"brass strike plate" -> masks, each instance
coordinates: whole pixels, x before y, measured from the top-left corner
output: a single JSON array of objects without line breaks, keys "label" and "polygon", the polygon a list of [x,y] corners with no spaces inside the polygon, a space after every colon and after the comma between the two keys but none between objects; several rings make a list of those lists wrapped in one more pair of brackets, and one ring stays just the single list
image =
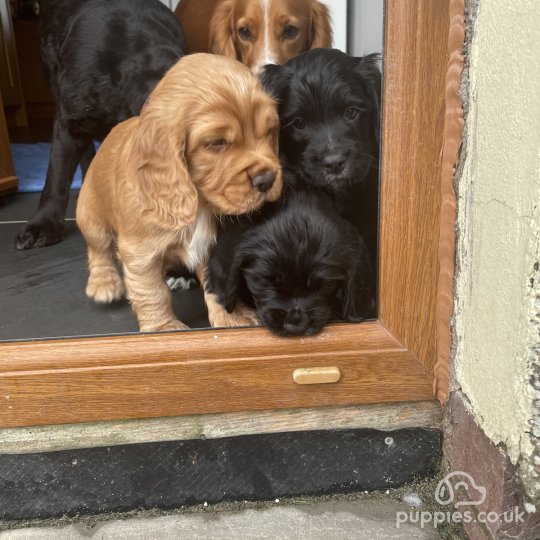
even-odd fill
[{"label": "brass strike plate", "polygon": [[339,381],[341,377],[341,373],[339,367],[314,367],[312,368],[299,368],[293,371],[293,378],[294,382],[301,385],[314,384],[322,384],[335,383]]}]

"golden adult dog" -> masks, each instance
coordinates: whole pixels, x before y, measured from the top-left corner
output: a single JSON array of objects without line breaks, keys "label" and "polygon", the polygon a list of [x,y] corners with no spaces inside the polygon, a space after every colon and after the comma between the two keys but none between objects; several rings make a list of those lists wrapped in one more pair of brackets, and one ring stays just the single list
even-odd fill
[{"label": "golden adult dog", "polygon": [[315,48],[327,48],[332,46],[332,33],[330,12],[326,5],[316,0],[181,0],[175,12],[181,23],[186,37],[188,48],[191,52],[211,52],[236,58],[245,64],[257,74],[265,64],[281,64],[307,50]]},{"label": "golden adult dog", "polygon": [[[279,122],[275,104],[248,69],[234,59],[208,54],[197,54],[185,57],[169,70],[151,95],[139,116],[126,121],[115,127],[104,141],[90,167],[80,193],[77,208],[77,222],[87,242],[90,275],[85,293],[97,302],[112,302],[124,295],[124,283],[141,331],[182,329],[187,327],[176,318],[172,310],[171,293],[164,280],[164,273],[168,266],[180,262],[203,278],[207,260],[216,235],[215,218],[220,215],[245,213],[279,197],[283,185],[277,152]],[[204,293],[212,326],[227,326],[250,323],[254,320],[244,311],[228,315],[211,295]],[[114,263],[116,254],[123,265],[123,282]]]}]

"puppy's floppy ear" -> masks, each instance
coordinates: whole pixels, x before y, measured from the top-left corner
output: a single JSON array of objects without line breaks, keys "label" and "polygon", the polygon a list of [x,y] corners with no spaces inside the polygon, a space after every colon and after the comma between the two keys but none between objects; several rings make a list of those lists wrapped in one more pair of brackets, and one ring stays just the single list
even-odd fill
[{"label": "puppy's floppy ear", "polygon": [[332,21],[329,8],[327,6],[316,0],[312,0],[311,11],[311,19],[312,23],[310,35],[310,40],[308,44],[309,49],[320,48],[330,48],[332,45]]},{"label": "puppy's floppy ear", "polygon": [[186,127],[171,123],[171,119],[167,118],[159,108],[147,103],[143,109],[130,151],[130,166],[134,167],[135,175],[134,186],[139,198],[138,202],[142,212],[152,219],[159,227],[170,230],[178,230],[191,224],[196,218],[198,202],[197,190],[191,181],[186,162]]},{"label": "puppy's floppy ear", "polygon": [[211,53],[237,58],[237,55],[234,42],[233,12],[234,2],[231,0],[222,0],[217,7],[210,22],[209,41],[210,39],[209,47]]},{"label": "puppy's floppy ear", "polygon": [[342,289],[342,314],[344,319],[350,322],[360,322],[365,319],[375,315],[375,306],[374,301],[375,283],[368,251],[365,243],[358,233],[355,228],[351,227],[349,233],[355,237],[356,241],[352,243],[352,252],[350,258],[348,258],[349,265],[347,269],[347,276]]},{"label": "puppy's floppy ear", "polygon": [[356,70],[363,78],[366,83],[366,89],[373,91],[373,96],[376,101],[376,105],[380,108],[381,96],[382,74],[379,66],[381,59],[380,54],[375,53],[364,56],[355,58],[356,64]]},{"label": "puppy's floppy ear", "polygon": [[260,76],[260,79],[266,92],[279,101],[288,84],[287,68],[285,66],[274,64],[269,64],[264,67]]},{"label": "puppy's floppy ear", "polygon": [[362,57],[356,58],[356,69],[362,78],[364,88],[370,97],[376,110],[375,127],[375,132],[377,143],[379,143],[380,135],[380,117],[382,82],[382,75],[379,67],[380,61],[380,55],[376,53]]}]

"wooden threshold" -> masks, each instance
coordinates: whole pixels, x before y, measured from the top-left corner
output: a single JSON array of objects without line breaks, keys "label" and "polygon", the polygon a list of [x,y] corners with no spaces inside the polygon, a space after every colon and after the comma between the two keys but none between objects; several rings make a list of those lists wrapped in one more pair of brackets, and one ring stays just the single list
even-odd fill
[{"label": "wooden threshold", "polygon": [[0,453],[5,454],[22,454],[143,443],[198,439],[213,439],[235,436],[287,432],[312,431],[316,430],[375,429],[385,431],[408,428],[441,428],[443,415],[440,403],[433,401],[422,402],[281,410],[181,416],[166,418],[135,420],[126,420],[67,425],[12,428],[0,430]]}]

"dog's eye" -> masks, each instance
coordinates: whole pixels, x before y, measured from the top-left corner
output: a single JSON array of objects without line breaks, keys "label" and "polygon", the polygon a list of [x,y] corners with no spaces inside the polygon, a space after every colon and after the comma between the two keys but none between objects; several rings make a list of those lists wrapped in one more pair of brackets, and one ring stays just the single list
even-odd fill
[{"label": "dog's eye", "polygon": [[295,118],[290,122],[290,126],[291,125],[297,129],[304,129],[306,126],[306,121],[302,118]]},{"label": "dog's eye", "polygon": [[221,139],[217,139],[212,141],[207,145],[213,150],[221,151],[226,149],[229,145],[228,141],[222,138]]},{"label": "dog's eye", "polygon": [[291,25],[286,25],[283,31],[283,37],[287,39],[292,39],[298,35],[299,31],[300,30],[296,27]]},{"label": "dog's eye", "polygon": [[357,117],[361,110],[356,107],[350,107],[346,110],[345,114],[348,119],[353,120]]},{"label": "dog's eye", "polygon": [[251,38],[251,33],[248,27],[246,26],[242,26],[244,27],[239,28],[238,33],[240,37],[244,40],[250,40]]}]

